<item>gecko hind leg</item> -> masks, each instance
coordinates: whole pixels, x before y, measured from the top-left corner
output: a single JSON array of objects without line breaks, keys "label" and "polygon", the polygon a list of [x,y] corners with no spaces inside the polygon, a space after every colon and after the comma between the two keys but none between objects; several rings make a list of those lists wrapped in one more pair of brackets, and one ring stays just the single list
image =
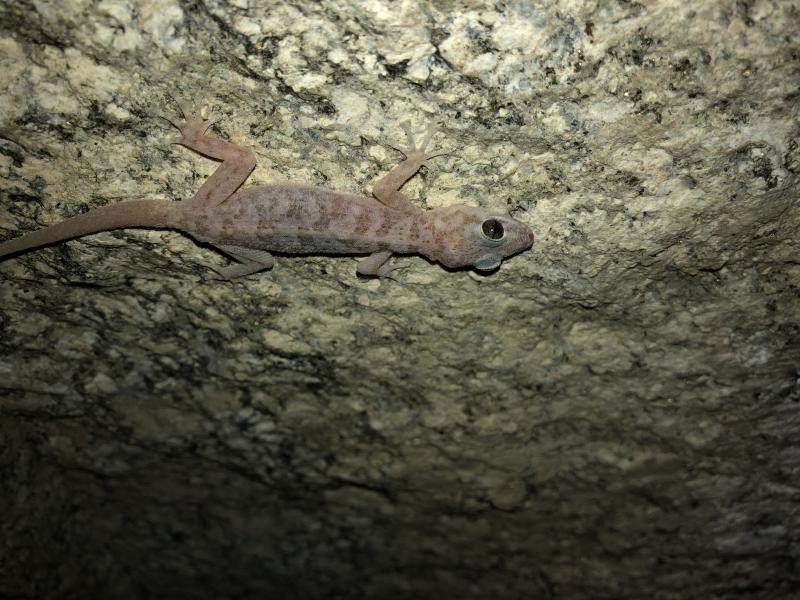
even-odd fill
[{"label": "gecko hind leg", "polygon": [[270,253],[265,251],[237,246],[227,245],[216,245],[214,246],[232,258],[240,263],[226,267],[222,267],[210,266],[214,271],[224,279],[231,280],[264,270],[271,269],[274,265],[274,258]]},{"label": "gecko hind leg", "polygon": [[186,201],[197,208],[212,208],[221,204],[233,194],[247,178],[255,166],[255,156],[251,150],[206,134],[206,130],[221,118],[212,114],[206,120],[201,117],[202,112],[196,103],[192,104],[177,101],[183,118],[163,114],[159,115],[170,123],[180,131],[180,135],[172,141],[211,158],[222,161],[222,163],[204,183],[192,199]]}]

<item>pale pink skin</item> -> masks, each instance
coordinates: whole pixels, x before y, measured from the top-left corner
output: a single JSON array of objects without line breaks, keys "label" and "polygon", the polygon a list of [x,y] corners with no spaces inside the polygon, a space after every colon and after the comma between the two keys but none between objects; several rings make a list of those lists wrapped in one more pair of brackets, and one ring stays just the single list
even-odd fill
[{"label": "pale pink skin", "polygon": [[413,205],[398,189],[433,155],[424,153],[431,135],[430,129],[419,149],[414,143],[408,126],[404,124],[408,143],[405,159],[377,182],[373,189],[374,198],[339,193],[321,188],[292,185],[269,185],[239,189],[255,166],[255,157],[250,150],[205,134],[212,121],[188,117],[189,110],[182,109],[187,121],[169,118],[182,134],[174,141],[222,163],[191,200],[176,202],[161,200],[134,200],[94,209],[68,220],[0,244],[0,258],[52,243],[100,231],[128,227],[166,228],[177,229],[199,240],[212,244],[237,261],[233,266],[215,269],[223,277],[231,279],[271,268],[275,262],[270,252],[297,254],[371,254],[356,267],[361,275],[392,277],[388,261],[393,254],[419,254],[448,267],[473,267],[483,271],[495,269],[503,259],[530,248],[533,242],[533,234],[527,225],[506,215],[499,215],[482,208],[457,205],[425,211]]}]

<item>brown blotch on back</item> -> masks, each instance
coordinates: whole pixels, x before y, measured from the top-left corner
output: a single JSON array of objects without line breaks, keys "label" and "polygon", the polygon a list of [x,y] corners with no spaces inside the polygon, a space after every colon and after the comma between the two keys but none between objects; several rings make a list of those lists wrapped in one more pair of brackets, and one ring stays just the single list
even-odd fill
[{"label": "brown blotch on back", "polygon": [[376,234],[377,237],[385,237],[392,229],[396,223],[396,218],[390,212],[386,211],[383,216],[382,222],[379,228],[377,229]]},{"label": "brown blotch on back", "polygon": [[372,217],[370,213],[366,211],[360,211],[357,216],[354,231],[355,234],[360,235],[365,235],[369,229],[372,222]]},{"label": "brown blotch on back", "polygon": [[311,229],[317,232],[326,232],[330,230],[330,225],[333,216],[327,211],[320,211],[319,218],[309,225]]},{"label": "brown blotch on back", "polygon": [[420,231],[419,224],[416,220],[412,220],[409,226],[409,237],[411,241],[415,242],[420,239]]},{"label": "brown blotch on back", "polygon": [[296,198],[292,198],[288,205],[287,209],[285,214],[288,219],[297,220],[297,221],[301,220],[305,212],[302,200]]}]

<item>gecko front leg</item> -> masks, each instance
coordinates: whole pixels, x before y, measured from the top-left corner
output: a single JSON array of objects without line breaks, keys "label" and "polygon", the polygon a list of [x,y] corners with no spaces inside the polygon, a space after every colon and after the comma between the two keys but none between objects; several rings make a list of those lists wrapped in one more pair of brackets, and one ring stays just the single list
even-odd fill
[{"label": "gecko front leg", "polygon": [[444,152],[438,152],[426,153],[427,146],[436,130],[433,126],[429,126],[419,147],[415,143],[410,123],[406,121],[401,124],[406,136],[406,148],[397,148],[407,157],[376,182],[373,188],[373,196],[387,206],[406,212],[414,212],[419,210],[403,193],[399,191],[406,181],[412,177],[431,158],[445,154]]},{"label": "gecko front leg", "polygon": [[387,263],[392,255],[392,251],[379,251],[372,254],[358,263],[357,269],[357,273],[361,275],[374,277],[377,276],[380,280],[389,279],[402,283],[400,279],[392,275],[393,272],[407,267],[403,265],[391,266]]},{"label": "gecko front leg", "polygon": [[173,141],[201,154],[223,162],[204,183],[192,199],[187,202],[199,209],[212,208],[221,204],[239,188],[255,167],[255,157],[251,150],[205,134],[206,130],[220,118],[212,115],[206,120],[191,115],[200,113],[199,108],[184,104],[179,104],[183,119],[165,115],[161,115],[179,130],[181,135]]},{"label": "gecko front leg", "polygon": [[[406,213],[420,212],[419,208],[413,205],[407,197],[398,190],[430,159],[445,153],[441,152],[425,153],[435,130],[432,126],[428,128],[421,144],[417,148],[411,128],[410,123],[406,121],[401,124],[406,136],[406,148],[400,150],[406,158],[378,180],[373,188],[373,196],[384,205]],[[386,278],[401,282],[398,278],[393,276],[392,272],[406,267],[402,266],[391,266],[387,263],[393,254],[389,251],[379,251],[360,261],[357,268],[357,273],[368,276],[378,276],[381,280]]]}]

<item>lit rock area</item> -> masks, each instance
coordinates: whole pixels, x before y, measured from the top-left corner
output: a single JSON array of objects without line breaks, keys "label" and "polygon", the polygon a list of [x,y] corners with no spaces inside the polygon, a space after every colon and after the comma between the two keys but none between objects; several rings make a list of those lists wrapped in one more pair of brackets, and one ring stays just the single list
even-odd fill
[{"label": "lit rock area", "polygon": [[430,208],[462,202],[509,213],[533,228],[535,245],[489,274],[447,269],[417,256],[397,257],[402,283],[357,278],[354,257],[277,257],[275,268],[231,283],[218,280],[208,265],[229,265],[229,259],[177,232],[129,229],[97,234],[0,261],[0,597],[19,599],[581,599],[790,599],[800,590],[800,149],[800,8],[796,1],[430,1],[16,0],[0,4],[0,241],[102,205],[139,198],[190,199],[216,163],[169,142],[175,132],[158,114],[178,111],[174,99],[198,99],[222,117],[212,132],[254,150],[258,163],[248,183],[297,182],[368,195],[374,182],[400,160],[405,119],[419,132],[435,123],[434,145],[445,152],[403,188],[416,204]]}]

